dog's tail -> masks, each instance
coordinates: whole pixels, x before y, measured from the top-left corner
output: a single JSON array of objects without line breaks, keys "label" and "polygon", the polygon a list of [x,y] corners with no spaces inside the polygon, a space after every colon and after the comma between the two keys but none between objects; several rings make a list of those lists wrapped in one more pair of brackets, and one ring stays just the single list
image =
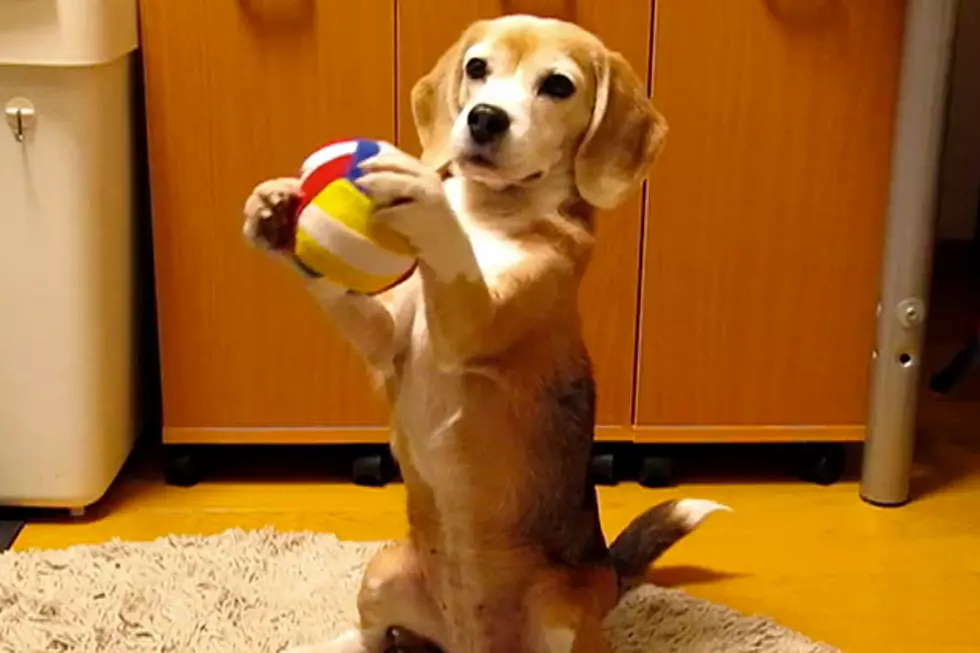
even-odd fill
[{"label": "dog's tail", "polygon": [[610,552],[621,588],[625,590],[641,581],[649,566],[676,542],[694,530],[711,514],[718,511],[731,511],[728,507],[713,501],[701,499],[675,499],[658,504],[637,517],[619,534],[610,547]]}]

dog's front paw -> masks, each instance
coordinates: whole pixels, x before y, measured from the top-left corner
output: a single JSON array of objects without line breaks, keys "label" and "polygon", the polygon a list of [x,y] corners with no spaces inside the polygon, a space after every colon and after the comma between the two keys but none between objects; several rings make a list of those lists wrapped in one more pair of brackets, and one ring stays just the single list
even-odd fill
[{"label": "dog's front paw", "polygon": [[376,208],[374,219],[401,234],[422,254],[445,227],[447,219],[452,220],[453,215],[446,198],[440,176],[416,158],[392,147],[359,164],[363,174],[356,183],[372,200]]},{"label": "dog's front paw", "polygon": [[289,251],[294,244],[296,225],[296,211],[299,201],[300,180],[293,178],[278,178],[263,182],[256,186],[247,200],[243,209],[244,219],[243,233],[250,242],[263,249],[275,252]]}]

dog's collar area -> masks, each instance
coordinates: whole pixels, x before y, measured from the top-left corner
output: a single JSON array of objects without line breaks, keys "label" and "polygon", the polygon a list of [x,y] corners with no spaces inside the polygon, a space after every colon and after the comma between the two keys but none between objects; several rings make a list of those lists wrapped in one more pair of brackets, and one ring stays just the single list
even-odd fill
[{"label": "dog's collar area", "polygon": [[[496,170],[498,166],[489,159],[481,155],[474,155],[467,157],[467,162],[478,167],[489,170]],[[519,181],[513,184],[508,184],[508,187],[533,182],[540,179],[544,176],[545,172],[539,170],[524,177]]]},{"label": "dog's collar area", "polygon": [[485,187],[490,190],[497,192],[505,192],[525,189],[528,185],[539,181],[543,179],[545,175],[545,171],[538,171],[526,176],[515,182],[503,183],[499,185],[493,184],[483,180],[473,178],[461,173],[458,168],[452,169],[447,168],[444,175],[442,176],[443,180],[450,178],[462,178]]}]

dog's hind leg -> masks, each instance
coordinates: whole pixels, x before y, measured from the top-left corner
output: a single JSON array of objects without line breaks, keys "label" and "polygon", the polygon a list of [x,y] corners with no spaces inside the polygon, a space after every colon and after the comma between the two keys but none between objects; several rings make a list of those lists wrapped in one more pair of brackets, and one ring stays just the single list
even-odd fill
[{"label": "dog's hind leg", "polygon": [[605,639],[602,626],[603,617],[614,605],[618,597],[618,591],[615,573],[610,569],[598,567],[593,570],[567,571],[553,570],[545,571],[536,578],[524,599],[527,619],[523,650],[533,653],[609,653],[610,649]]},{"label": "dog's hind leg", "polygon": [[358,598],[359,626],[345,632],[333,640],[322,644],[291,649],[285,653],[385,653],[389,651],[430,651],[445,650],[445,629],[441,614],[426,585],[424,575],[412,546],[406,542],[401,542],[378,552],[368,565],[363,578]]}]

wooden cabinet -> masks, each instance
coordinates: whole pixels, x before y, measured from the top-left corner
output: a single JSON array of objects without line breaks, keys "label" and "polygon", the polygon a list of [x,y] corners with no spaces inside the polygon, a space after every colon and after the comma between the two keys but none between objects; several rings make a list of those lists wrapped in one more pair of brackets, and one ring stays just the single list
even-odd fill
[{"label": "wooden cabinet", "polygon": [[784,0],[658,0],[654,98],[671,125],[670,140],[652,176],[646,222],[636,412],[640,439],[850,439],[863,436],[874,325],[904,4],[893,0],[802,2]]},{"label": "wooden cabinet", "polygon": [[409,151],[418,151],[408,100],[410,88],[472,20],[508,13],[535,13],[578,21],[627,57],[651,89],[672,130],[649,187],[620,209],[598,217],[598,250],[582,292],[586,335],[598,369],[600,437],[641,441],[847,439],[862,438],[904,3],[887,0],[479,0],[467,3],[444,0],[215,0],[208,3],[141,1],[163,382],[165,442],[337,442],[385,440],[385,409],[369,388],[362,364],[291,275],[248,249],[240,235],[242,203],[254,182],[293,172],[306,153],[328,138],[361,135],[393,140]]},{"label": "wooden cabinet", "polygon": [[356,134],[395,139],[394,0],[362,0],[358,2],[310,2],[306,0],[217,0],[206,2],[144,0],[141,7],[164,409],[164,435],[166,442],[384,439],[384,434],[350,429],[385,425],[385,410],[370,388],[362,361],[336,334],[300,284],[284,269],[250,250],[241,234],[241,207],[252,186],[266,177],[293,174],[311,149],[325,140]]}]

